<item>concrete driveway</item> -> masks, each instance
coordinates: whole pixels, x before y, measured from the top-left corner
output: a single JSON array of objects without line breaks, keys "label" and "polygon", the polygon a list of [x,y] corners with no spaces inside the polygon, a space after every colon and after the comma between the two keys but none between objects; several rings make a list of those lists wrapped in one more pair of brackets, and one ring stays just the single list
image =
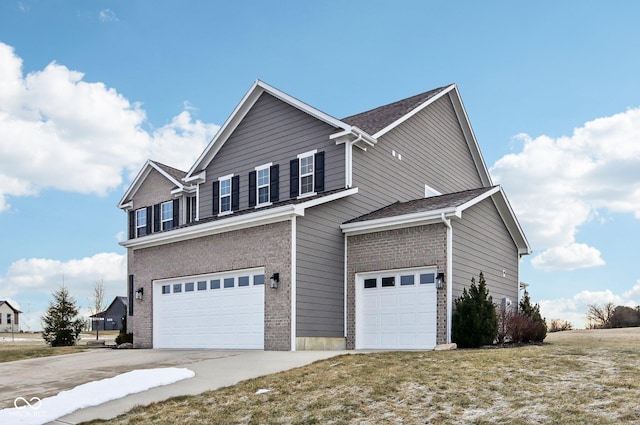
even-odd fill
[{"label": "concrete driveway", "polygon": [[195,372],[195,377],[135,394],[97,406],[80,410],[59,419],[56,424],[73,424],[99,418],[110,419],[138,405],[145,405],[179,395],[192,395],[235,384],[241,381],[302,366],[316,361],[347,353],[347,351],[306,351],[288,352],[213,350],[127,350],[95,349],[79,353],[4,363],[0,363],[0,408],[12,407],[16,397],[34,397],[45,398],[85,383],[110,377],[132,370],[165,367],[185,367]]}]

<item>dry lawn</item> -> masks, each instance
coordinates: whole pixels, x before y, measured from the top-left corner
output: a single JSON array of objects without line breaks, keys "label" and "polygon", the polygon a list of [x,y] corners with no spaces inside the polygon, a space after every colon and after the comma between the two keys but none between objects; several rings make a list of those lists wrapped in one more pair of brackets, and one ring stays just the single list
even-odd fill
[{"label": "dry lawn", "polygon": [[[6,362],[41,357],[57,355],[74,353],[87,348],[86,343],[71,347],[51,347],[46,344],[39,333],[14,333],[13,337],[10,333],[0,333],[0,362]],[[95,338],[95,333],[92,337]]]},{"label": "dry lawn", "polygon": [[[238,385],[189,397],[180,397],[146,407],[139,407],[116,419],[104,423],[113,424],[624,424],[640,424],[640,327],[625,330],[577,331],[550,334],[545,345],[498,349],[462,350],[447,352],[385,352],[341,356],[289,371],[243,382]],[[266,394],[255,394],[259,389],[271,389]]]}]

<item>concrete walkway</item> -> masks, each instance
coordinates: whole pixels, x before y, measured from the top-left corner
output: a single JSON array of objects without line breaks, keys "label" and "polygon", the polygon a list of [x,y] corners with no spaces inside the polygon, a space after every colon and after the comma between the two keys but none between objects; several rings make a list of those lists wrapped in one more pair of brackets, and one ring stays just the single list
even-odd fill
[{"label": "concrete walkway", "polygon": [[0,363],[0,408],[12,407],[17,396],[27,399],[34,397],[45,398],[85,383],[110,377],[132,370],[165,367],[185,367],[195,372],[195,377],[135,394],[97,406],[80,410],[59,419],[53,424],[73,424],[98,418],[109,419],[125,412],[138,405],[144,405],[182,395],[192,395],[235,384],[241,381],[306,365],[315,361],[347,353],[347,351],[303,351],[291,352],[195,350],[124,350],[97,349],[69,355],[48,357],[4,363]]}]

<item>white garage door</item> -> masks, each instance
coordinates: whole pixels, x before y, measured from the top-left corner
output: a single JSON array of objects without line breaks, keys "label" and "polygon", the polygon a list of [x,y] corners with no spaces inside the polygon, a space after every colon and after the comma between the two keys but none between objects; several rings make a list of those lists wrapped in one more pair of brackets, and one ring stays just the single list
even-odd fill
[{"label": "white garage door", "polygon": [[359,274],[356,275],[356,349],[433,349],[436,344],[436,335],[437,301],[435,280],[436,268],[423,268],[421,269],[408,269]]},{"label": "white garage door", "polygon": [[264,349],[264,290],[265,276],[262,268],[209,275],[154,281],[153,286],[153,348],[207,348],[230,349]]}]

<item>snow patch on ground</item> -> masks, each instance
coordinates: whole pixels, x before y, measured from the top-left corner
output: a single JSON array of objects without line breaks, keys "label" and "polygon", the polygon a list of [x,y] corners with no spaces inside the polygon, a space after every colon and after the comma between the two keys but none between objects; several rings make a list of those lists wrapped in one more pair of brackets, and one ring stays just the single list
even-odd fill
[{"label": "snow patch on ground", "polygon": [[31,425],[39,425],[47,423],[80,409],[98,405],[155,387],[166,385],[195,376],[194,372],[185,368],[158,368],[152,369],[135,370],[109,378],[80,385],[70,390],[61,392],[55,396],[45,398],[41,400],[36,397],[30,399],[19,397],[14,403],[15,408],[0,409],[0,424]]}]

